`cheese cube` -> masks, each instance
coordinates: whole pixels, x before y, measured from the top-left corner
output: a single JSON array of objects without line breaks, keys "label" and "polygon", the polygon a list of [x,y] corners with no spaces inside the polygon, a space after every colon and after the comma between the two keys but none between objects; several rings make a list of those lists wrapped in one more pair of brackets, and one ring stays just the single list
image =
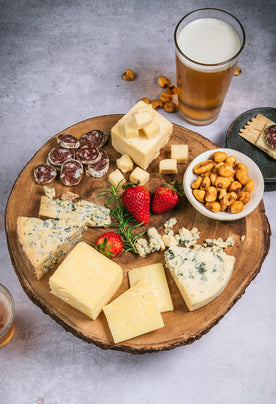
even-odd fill
[{"label": "cheese cube", "polygon": [[120,286],[122,281],[123,275],[121,267],[116,263],[106,257],[85,242],[80,242],[75,246],[50,278],[49,283],[52,293],[62,300],[94,320],[98,317],[102,309],[110,300]]},{"label": "cheese cube", "polygon": [[121,186],[124,182],[125,184],[125,179],[123,175],[119,169],[116,169],[116,170],[110,173],[108,177],[109,182],[114,186],[117,186],[121,181]]},{"label": "cheese cube", "polygon": [[188,158],[188,145],[184,144],[180,144],[178,145],[175,144],[171,145],[171,157],[172,159],[176,159],[177,163],[186,163]]},{"label": "cheese cube", "polygon": [[150,265],[132,269],[128,271],[129,282],[131,287],[135,285],[138,281],[144,280],[153,288],[155,296],[157,308],[158,308],[160,312],[164,312],[173,310],[173,306],[165,273],[162,263],[158,263]]},{"label": "cheese cube", "polygon": [[[173,124],[150,106],[141,101],[139,101],[135,106],[115,124],[111,130],[112,145],[120,154],[128,154],[135,163],[145,170],[153,160],[159,156],[160,150],[168,142],[173,130]],[[147,111],[154,116],[152,120],[161,127],[159,133],[149,139],[144,133],[144,128],[139,130],[139,135],[128,139],[122,132],[121,128],[127,118],[139,112],[139,110],[144,112]]]},{"label": "cheese cube", "polygon": [[151,123],[147,125],[142,129],[145,135],[150,139],[154,137],[160,133],[160,128],[159,124],[155,121],[152,121]]},{"label": "cheese cube", "polygon": [[137,136],[139,135],[137,126],[136,121],[133,116],[130,116],[125,120],[124,125],[125,137],[130,138]]},{"label": "cheese cube", "polygon": [[136,123],[138,130],[141,129],[152,122],[152,116],[150,112],[148,111],[142,111],[142,110],[138,112],[134,115],[136,122]]},{"label": "cheese cube", "polygon": [[162,174],[177,174],[177,161],[174,159],[164,159],[160,161],[159,166],[159,173]]},{"label": "cheese cube", "polygon": [[150,175],[147,171],[144,170],[139,167],[136,167],[132,172],[130,175],[130,181],[134,183],[137,183],[139,180],[139,184],[142,185],[143,185],[149,181]]},{"label": "cheese cube", "polygon": [[159,328],[164,327],[163,319],[156,305],[154,292],[150,286],[144,281],[140,281],[117,298],[103,308],[107,321],[115,343],[118,343],[131,338],[150,332]]},{"label": "cheese cube", "polygon": [[133,163],[129,155],[125,154],[120,157],[122,158],[117,159],[116,162],[118,168],[124,173],[131,171],[133,168]]}]

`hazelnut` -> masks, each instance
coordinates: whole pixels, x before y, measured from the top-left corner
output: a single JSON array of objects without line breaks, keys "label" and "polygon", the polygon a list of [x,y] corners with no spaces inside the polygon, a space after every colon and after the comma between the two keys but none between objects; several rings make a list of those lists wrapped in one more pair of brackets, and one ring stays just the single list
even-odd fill
[{"label": "hazelnut", "polygon": [[164,110],[169,113],[176,112],[177,108],[176,104],[175,103],[171,101],[166,101],[168,102],[165,102],[164,106]]},{"label": "hazelnut", "polygon": [[130,81],[134,80],[135,76],[135,74],[133,70],[129,69],[127,69],[123,74],[122,76],[124,80],[129,81]]},{"label": "hazelnut", "polygon": [[161,93],[160,98],[161,101],[165,103],[166,102],[171,100],[171,95],[165,92],[163,93]]},{"label": "hazelnut", "polygon": [[166,88],[169,87],[170,83],[168,79],[164,76],[159,76],[157,79],[157,81],[158,85],[162,88]]},{"label": "hazelnut", "polygon": [[146,97],[143,98],[139,101],[142,101],[146,103],[146,104],[150,104],[151,103],[150,100]]},{"label": "hazelnut", "polygon": [[153,109],[155,109],[162,108],[163,106],[163,102],[161,100],[155,99],[156,100],[152,100],[151,103]]}]

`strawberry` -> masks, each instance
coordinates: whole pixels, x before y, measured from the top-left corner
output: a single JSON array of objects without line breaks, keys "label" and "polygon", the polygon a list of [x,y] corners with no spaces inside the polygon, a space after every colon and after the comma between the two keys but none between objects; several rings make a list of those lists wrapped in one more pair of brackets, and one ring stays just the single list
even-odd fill
[{"label": "strawberry", "polygon": [[113,232],[106,232],[97,238],[96,243],[96,247],[98,251],[109,258],[113,258],[120,254],[123,248],[123,242],[121,238],[120,234]]},{"label": "strawberry", "polygon": [[126,208],[131,215],[135,218],[137,222],[146,224],[149,222],[150,214],[150,195],[148,189],[142,185],[130,184],[124,187],[124,191],[122,195],[122,200]]},{"label": "strawberry", "polygon": [[156,191],[155,191],[152,204],[152,208],[153,212],[158,213],[162,213],[171,209],[178,204],[180,195],[183,195],[183,191],[181,185],[174,181],[170,184],[165,184],[157,187]]}]

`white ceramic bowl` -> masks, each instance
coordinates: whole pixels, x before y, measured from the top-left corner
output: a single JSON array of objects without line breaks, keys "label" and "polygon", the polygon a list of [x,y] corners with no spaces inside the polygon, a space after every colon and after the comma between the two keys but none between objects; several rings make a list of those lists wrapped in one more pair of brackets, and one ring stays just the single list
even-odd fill
[{"label": "white ceramic bowl", "polygon": [[[257,207],[263,197],[264,187],[264,182],[262,174],[260,170],[253,160],[244,154],[232,149],[224,148],[220,148],[218,149],[211,149],[199,155],[190,163],[185,172],[183,180],[183,186],[187,198],[194,208],[203,215],[212,219],[223,221],[229,221],[238,220],[247,216]],[[211,158],[212,154],[217,151],[222,151],[226,152],[228,156],[233,155],[237,157],[237,162],[243,163],[247,166],[249,178],[254,179],[255,186],[249,202],[244,207],[243,211],[237,214],[233,214],[226,212],[220,212],[216,213],[212,212],[205,207],[203,203],[199,202],[193,195],[191,185],[198,176],[193,172],[193,168],[199,163]]]}]

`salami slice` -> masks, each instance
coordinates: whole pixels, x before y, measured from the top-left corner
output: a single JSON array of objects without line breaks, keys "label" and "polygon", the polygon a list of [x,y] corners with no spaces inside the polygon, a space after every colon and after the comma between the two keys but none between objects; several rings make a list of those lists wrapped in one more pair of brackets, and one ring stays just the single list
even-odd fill
[{"label": "salami slice", "polygon": [[76,155],[77,159],[83,164],[92,164],[96,163],[100,160],[101,156],[99,149],[91,145],[86,145],[88,146],[84,146],[77,150]]},{"label": "salami slice", "polygon": [[276,125],[272,125],[268,127],[265,130],[264,134],[264,138],[266,142],[271,148],[276,149]]},{"label": "salami slice", "polygon": [[82,136],[80,140],[80,146],[90,145],[100,148],[106,143],[109,137],[109,135],[105,132],[101,130],[93,130],[83,135]]},{"label": "salami slice", "polygon": [[75,154],[74,150],[65,148],[60,146],[60,147],[53,148],[49,153],[48,156],[48,162],[58,168],[60,168],[64,162],[70,159],[74,159],[75,158]]},{"label": "salami slice", "polygon": [[61,168],[60,177],[61,180],[64,185],[69,186],[73,186],[78,184],[81,180],[83,176],[83,166],[81,162],[77,160],[73,159],[71,159],[64,162]]},{"label": "salami slice", "polygon": [[87,165],[86,168],[86,174],[95,178],[99,178],[103,176],[108,172],[109,164],[109,158],[107,153],[103,150],[100,151],[101,156],[100,160],[96,163]]},{"label": "salami slice", "polygon": [[75,136],[63,133],[57,136],[57,141],[60,146],[65,148],[68,149],[77,149],[80,147],[80,143],[78,139]]},{"label": "salami slice", "polygon": [[57,174],[57,170],[52,166],[49,164],[41,164],[37,166],[36,166],[33,171],[35,180],[37,184],[45,185],[53,181],[55,178]]}]

